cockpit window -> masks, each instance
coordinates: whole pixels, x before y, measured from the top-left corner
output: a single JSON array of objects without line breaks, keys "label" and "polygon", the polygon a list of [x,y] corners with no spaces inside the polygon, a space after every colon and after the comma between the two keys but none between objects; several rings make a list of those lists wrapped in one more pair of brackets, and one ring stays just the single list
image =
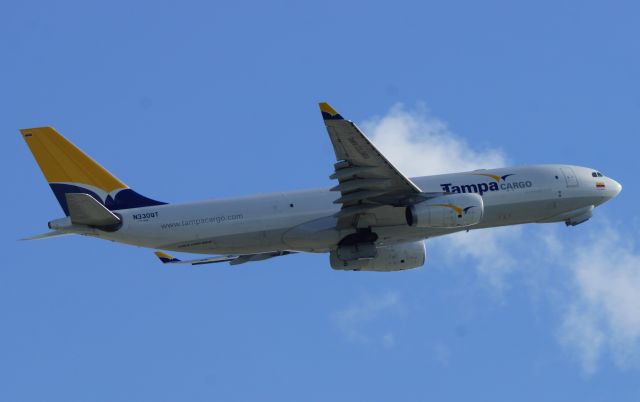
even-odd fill
[{"label": "cockpit window", "polygon": [[598,178],[599,177],[603,177],[602,173],[598,172],[597,173]]},{"label": "cockpit window", "polygon": [[597,172],[592,172],[592,177],[598,177],[597,174]]}]

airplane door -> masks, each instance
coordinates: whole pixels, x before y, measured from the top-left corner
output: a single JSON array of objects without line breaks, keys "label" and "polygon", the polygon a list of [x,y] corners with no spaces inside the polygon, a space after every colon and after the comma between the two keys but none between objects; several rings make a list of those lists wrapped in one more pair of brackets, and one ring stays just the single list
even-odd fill
[{"label": "airplane door", "polygon": [[576,175],[572,168],[568,167],[564,167],[560,169],[565,179],[567,188],[574,187],[578,187],[579,185]]}]

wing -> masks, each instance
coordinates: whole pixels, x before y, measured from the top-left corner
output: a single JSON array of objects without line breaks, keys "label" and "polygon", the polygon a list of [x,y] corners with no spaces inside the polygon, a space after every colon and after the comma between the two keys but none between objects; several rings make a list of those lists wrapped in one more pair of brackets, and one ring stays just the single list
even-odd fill
[{"label": "wing", "polygon": [[272,252],[251,254],[235,255],[218,256],[200,259],[188,260],[183,261],[163,252],[158,251],[154,253],[163,263],[176,264],[182,264],[199,265],[224,262],[228,262],[232,265],[239,265],[248,262],[259,261],[275,257],[297,253],[293,251],[276,251]]},{"label": "wing", "polygon": [[338,180],[339,184],[330,190],[340,192],[341,196],[335,202],[343,205],[338,215],[338,228],[344,228],[353,225],[355,221],[355,216],[368,212],[372,209],[385,205],[394,206],[405,206],[421,201],[424,197],[420,188],[391,164],[388,160],[357,127],[353,122],[346,120],[327,103],[320,103],[320,110],[336,155],[337,162],[334,166],[335,171],[329,178]]}]

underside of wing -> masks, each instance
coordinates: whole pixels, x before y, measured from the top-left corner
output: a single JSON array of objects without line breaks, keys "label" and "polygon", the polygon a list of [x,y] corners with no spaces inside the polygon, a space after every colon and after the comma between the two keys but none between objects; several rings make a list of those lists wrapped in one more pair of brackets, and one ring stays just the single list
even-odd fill
[{"label": "underside of wing", "polygon": [[340,196],[335,202],[343,205],[338,215],[338,228],[345,228],[353,225],[357,216],[382,206],[406,206],[420,201],[424,199],[420,188],[391,164],[388,160],[371,142],[353,122],[345,119],[327,103],[320,103],[321,113],[336,155],[337,162],[334,166],[335,171],[329,178],[337,180],[339,184],[330,190],[340,192]]}]

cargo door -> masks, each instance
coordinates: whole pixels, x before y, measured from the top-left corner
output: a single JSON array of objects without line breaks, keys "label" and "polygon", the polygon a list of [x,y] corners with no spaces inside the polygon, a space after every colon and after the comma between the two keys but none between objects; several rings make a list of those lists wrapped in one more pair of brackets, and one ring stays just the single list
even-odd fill
[{"label": "cargo door", "polygon": [[565,179],[567,188],[576,187],[580,186],[579,185],[577,177],[573,169],[569,167],[562,167],[560,169]]}]

